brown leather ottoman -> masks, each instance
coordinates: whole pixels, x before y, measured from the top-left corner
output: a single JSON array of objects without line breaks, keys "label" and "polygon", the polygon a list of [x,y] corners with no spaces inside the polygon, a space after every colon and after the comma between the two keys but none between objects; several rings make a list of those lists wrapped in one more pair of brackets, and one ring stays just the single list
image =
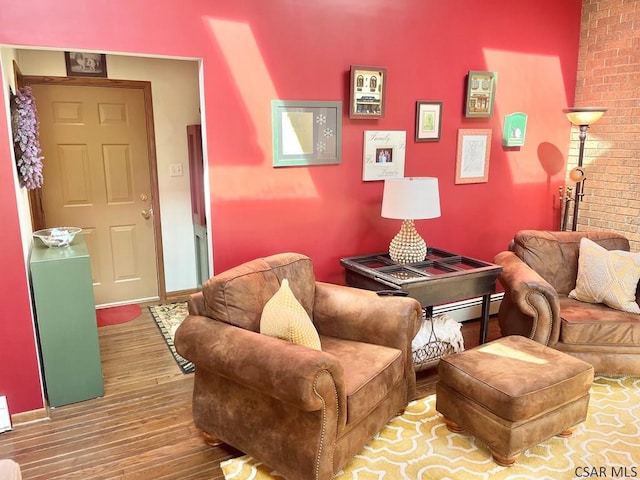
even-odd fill
[{"label": "brown leather ottoman", "polygon": [[593,379],[593,369],[590,364],[521,336],[508,336],[463,352],[442,358],[439,364],[439,380],[436,387],[436,409],[444,415],[448,428],[455,432],[468,431],[488,445],[497,464],[504,466],[511,466],[524,450],[556,435],[569,436],[576,425],[585,421],[589,402],[589,392]]}]

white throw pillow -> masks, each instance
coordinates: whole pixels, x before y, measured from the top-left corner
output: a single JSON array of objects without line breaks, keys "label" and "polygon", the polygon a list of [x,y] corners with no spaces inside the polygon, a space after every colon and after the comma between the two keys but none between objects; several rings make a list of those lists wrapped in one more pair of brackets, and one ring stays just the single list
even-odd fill
[{"label": "white throw pillow", "polygon": [[640,307],[635,301],[638,282],[640,278],[640,254],[617,250],[608,250],[596,243],[586,238],[582,238],[580,244],[576,288],[569,293],[569,297],[582,301],[592,303],[603,303],[612,308],[632,313],[640,314]]}]

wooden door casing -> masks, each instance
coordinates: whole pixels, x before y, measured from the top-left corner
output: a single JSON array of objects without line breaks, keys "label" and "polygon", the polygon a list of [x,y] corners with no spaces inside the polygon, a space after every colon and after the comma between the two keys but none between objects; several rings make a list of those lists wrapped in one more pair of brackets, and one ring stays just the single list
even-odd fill
[{"label": "wooden door casing", "polygon": [[201,288],[203,284],[209,277],[210,273],[209,269],[208,238],[206,219],[204,184],[204,161],[202,139],[201,125],[187,125],[187,132],[189,159],[190,185],[191,196],[192,216],[194,231],[194,240],[196,267],[197,288]]}]

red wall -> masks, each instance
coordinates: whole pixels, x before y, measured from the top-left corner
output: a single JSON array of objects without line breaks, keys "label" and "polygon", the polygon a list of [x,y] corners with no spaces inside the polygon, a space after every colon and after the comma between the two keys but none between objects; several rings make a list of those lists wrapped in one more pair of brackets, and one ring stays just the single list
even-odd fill
[{"label": "red wall", "polygon": [[[257,256],[288,250],[303,252],[313,257],[319,279],[342,283],[339,257],[385,250],[400,222],[380,218],[382,182],[362,182],[363,131],[368,130],[407,130],[406,176],[437,176],[440,180],[442,218],[417,222],[418,229],[429,243],[490,261],[519,228],[557,228],[557,186],[563,183],[570,128],[561,110],[572,103],[576,76],[581,0],[544,0],[517,3],[496,0],[444,2],[437,0],[267,0],[194,0],[189,2],[128,0],[67,0],[63,8],[47,0],[27,0],[20,2],[3,1],[0,10],[0,43],[203,58],[207,146],[209,158],[214,260],[216,272]],[[379,120],[351,120],[344,115],[341,165],[273,169],[271,165],[270,100],[277,98],[284,100],[342,100],[347,105],[350,64],[385,66],[388,71],[386,118]],[[12,413],[38,408],[40,403],[26,286],[19,253],[19,236],[7,148],[0,149],[1,209],[5,218],[1,254],[7,286],[0,293],[12,311],[1,320],[0,338],[13,338],[0,352],[0,393],[8,392]],[[454,185],[457,129],[462,128],[491,128],[493,133],[488,184]],[[462,113],[467,71],[488,70],[499,71],[495,112],[491,119],[465,119]],[[414,143],[416,100],[443,100],[442,140],[435,143]],[[505,150],[501,145],[503,115],[519,110],[530,115],[525,147]],[[11,373],[19,364],[25,380],[16,380]],[[25,27],[25,11],[34,12]]]},{"label": "red wall", "polygon": [[[38,356],[35,342],[33,324],[29,300],[29,289],[27,281],[24,258],[20,237],[14,181],[13,165],[8,159],[8,152],[4,147],[0,152],[0,218],[2,223],[0,238],[0,302],[3,306],[0,316],[0,395],[6,395],[11,413],[34,410],[42,407],[42,395],[38,365]],[[8,131],[6,126],[5,115],[0,115],[0,145],[9,145]]]}]

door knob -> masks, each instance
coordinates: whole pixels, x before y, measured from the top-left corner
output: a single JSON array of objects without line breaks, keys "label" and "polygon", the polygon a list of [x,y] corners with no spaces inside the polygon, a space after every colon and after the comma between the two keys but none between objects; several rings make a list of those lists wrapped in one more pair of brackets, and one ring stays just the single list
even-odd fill
[{"label": "door knob", "polygon": [[141,214],[145,219],[149,219],[153,214],[153,208],[148,208],[150,209],[146,209],[142,210]]}]

